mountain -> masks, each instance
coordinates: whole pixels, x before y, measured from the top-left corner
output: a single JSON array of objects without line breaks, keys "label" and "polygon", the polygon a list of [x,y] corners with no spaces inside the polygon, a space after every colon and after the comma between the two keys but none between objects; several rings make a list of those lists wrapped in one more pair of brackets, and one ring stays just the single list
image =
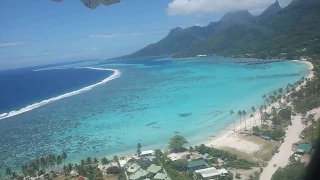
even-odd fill
[{"label": "mountain", "polygon": [[167,36],[158,42],[150,45],[130,55],[121,58],[143,57],[169,54],[173,57],[186,57],[195,56],[199,54],[205,54],[209,55],[213,54],[231,57],[284,58],[291,59],[298,58],[302,56],[310,56],[314,55],[320,57],[320,0],[294,0],[286,7],[279,10],[279,3],[277,2],[268,7],[259,17],[253,17],[248,11],[243,11],[232,13],[228,13],[218,22],[213,22],[204,27],[194,26],[186,29],[178,28],[171,30]]},{"label": "mountain", "polygon": [[277,1],[268,7],[259,17],[262,17],[263,18],[271,16],[281,11],[282,9],[280,6],[279,2],[278,1],[278,0]]},{"label": "mountain", "polygon": [[254,18],[254,16],[246,10],[242,10],[244,11],[230,12],[225,14],[220,21],[221,22],[236,22],[241,23],[245,22],[250,21]]}]

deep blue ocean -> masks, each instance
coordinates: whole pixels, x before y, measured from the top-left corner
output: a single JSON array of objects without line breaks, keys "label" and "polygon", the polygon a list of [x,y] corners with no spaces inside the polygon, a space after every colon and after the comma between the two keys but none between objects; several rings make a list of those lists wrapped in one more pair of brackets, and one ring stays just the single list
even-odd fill
[{"label": "deep blue ocean", "polygon": [[1,84],[0,93],[0,114],[8,112],[14,110],[18,110],[28,105],[53,97],[69,92],[76,90],[89,85],[94,84],[104,79],[114,73],[110,71],[100,71],[88,69],[55,69],[49,70],[33,71],[38,68],[24,68],[20,69],[0,71],[0,86]]}]

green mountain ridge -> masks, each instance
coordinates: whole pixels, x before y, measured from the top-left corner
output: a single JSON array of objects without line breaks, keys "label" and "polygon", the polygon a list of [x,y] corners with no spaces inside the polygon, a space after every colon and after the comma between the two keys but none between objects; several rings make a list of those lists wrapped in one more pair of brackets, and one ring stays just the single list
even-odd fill
[{"label": "green mountain ridge", "polygon": [[253,16],[247,11],[241,11],[232,13],[228,13],[218,22],[213,22],[204,27],[194,26],[186,29],[178,28],[171,30],[167,36],[158,42],[150,45],[130,55],[120,57],[123,58],[132,58],[163,55],[170,55],[173,57],[187,57],[196,56],[200,54],[213,55],[220,55],[230,57],[245,57],[268,58],[278,58],[295,59],[304,56],[315,56],[320,57],[320,49],[319,45],[320,35],[320,0],[293,0],[288,6],[282,9],[277,1],[266,9],[260,16]]}]

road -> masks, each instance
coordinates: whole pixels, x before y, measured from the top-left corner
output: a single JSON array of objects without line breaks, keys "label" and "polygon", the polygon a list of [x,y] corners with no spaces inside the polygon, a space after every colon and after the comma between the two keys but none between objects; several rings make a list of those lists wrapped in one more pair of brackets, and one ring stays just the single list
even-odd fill
[{"label": "road", "polygon": [[[279,167],[284,167],[288,164],[289,160],[289,157],[294,153],[292,150],[292,144],[293,144],[299,141],[300,139],[299,137],[304,128],[303,124],[301,122],[301,117],[299,114],[298,116],[294,116],[294,118],[292,121],[292,126],[289,126],[287,131],[286,132],[286,138],[285,136],[284,142],[279,149],[279,153],[276,153],[269,162],[267,167],[264,168],[262,173],[260,177],[260,180],[270,180],[272,176],[278,168]],[[320,115],[320,108],[319,108],[312,110],[311,114],[315,114],[315,117],[316,121],[319,117]],[[274,164],[277,164],[277,167],[273,167]]]}]

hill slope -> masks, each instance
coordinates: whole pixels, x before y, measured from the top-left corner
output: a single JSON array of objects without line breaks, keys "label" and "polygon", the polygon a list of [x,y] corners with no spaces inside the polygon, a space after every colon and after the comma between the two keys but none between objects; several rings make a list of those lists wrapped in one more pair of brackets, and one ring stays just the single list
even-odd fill
[{"label": "hill slope", "polygon": [[227,13],[220,22],[211,23],[205,27],[200,27],[194,26],[186,29],[178,28],[173,29],[166,37],[157,43],[148,46],[130,55],[125,58],[152,56],[169,54],[175,57],[184,57],[195,56],[199,54],[213,54],[236,57],[249,57],[268,58],[282,57],[291,59],[307,55],[320,55],[320,49],[319,45],[320,37],[320,0],[294,0],[287,7],[281,9],[278,2],[275,3],[268,8],[258,17],[254,17],[248,12],[244,11],[233,13]]},{"label": "hill slope", "polygon": [[270,5],[259,17],[263,18],[274,15],[275,14],[282,10],[282,8],[281,8],[279,3],[278,0],[274,3],[275,4]]}]

